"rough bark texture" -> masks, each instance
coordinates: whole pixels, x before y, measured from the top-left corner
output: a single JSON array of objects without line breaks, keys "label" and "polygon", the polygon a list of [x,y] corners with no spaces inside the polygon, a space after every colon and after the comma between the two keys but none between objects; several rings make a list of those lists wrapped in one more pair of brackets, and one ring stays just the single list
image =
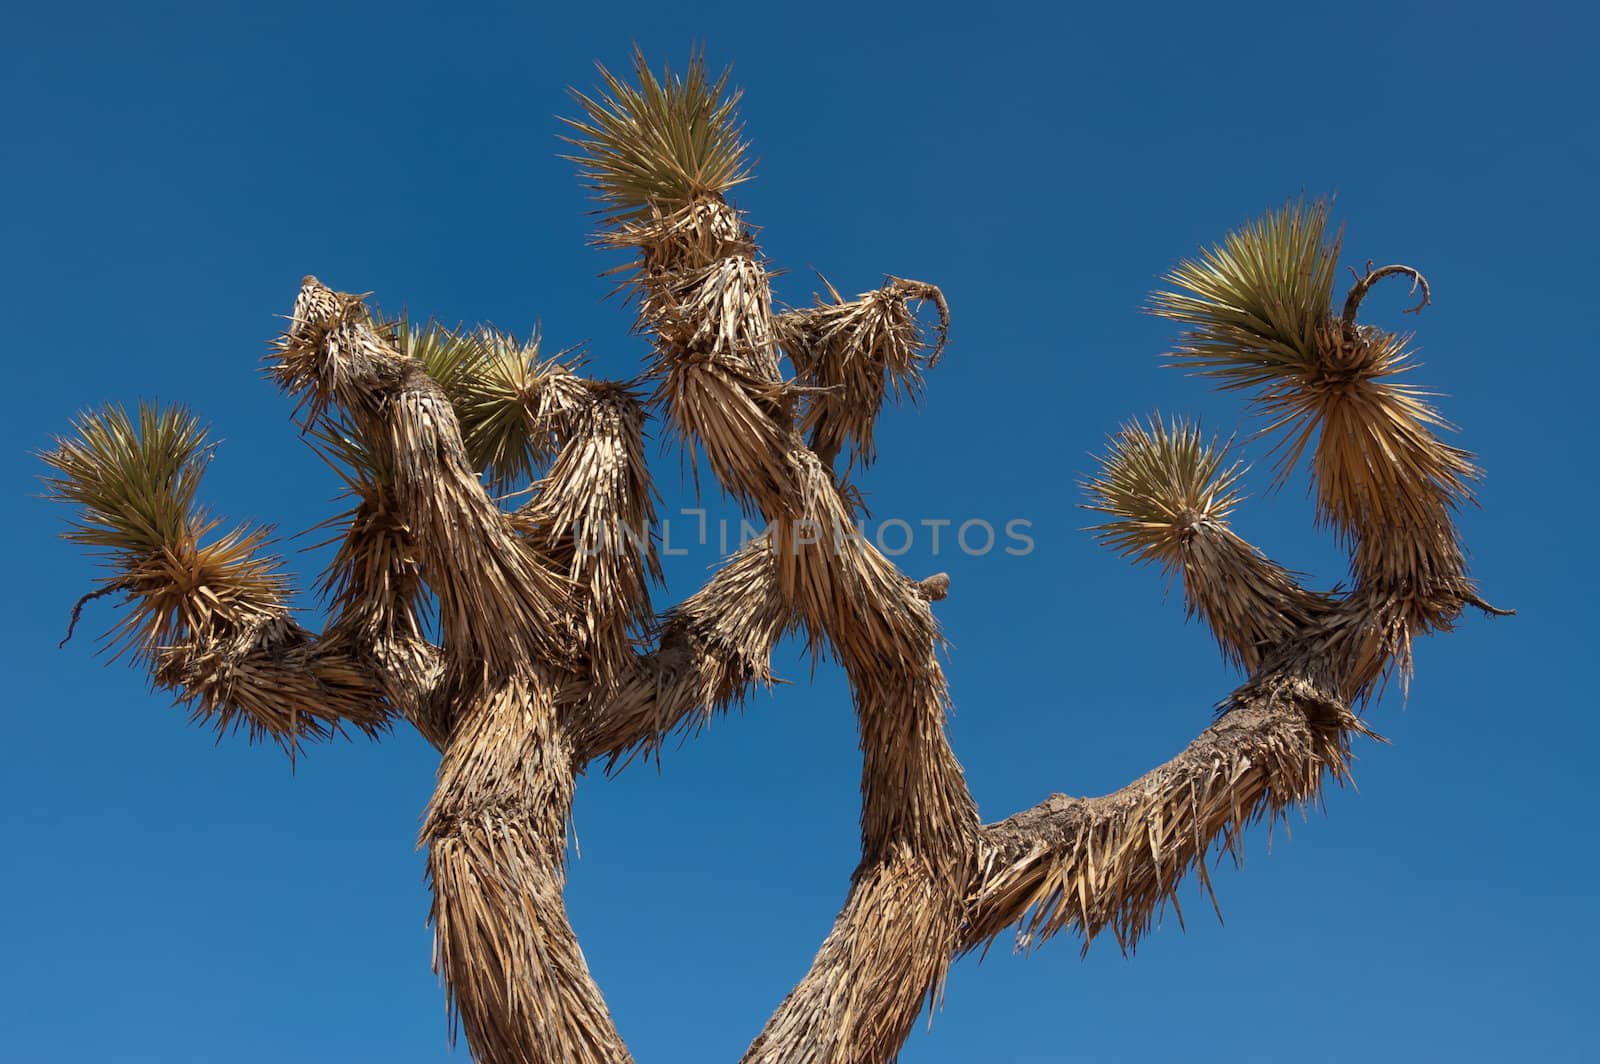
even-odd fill
[{"label": "rough bark texture", "polygon": [[[566,918],[562,894],[574,781],[593,763],[614,769],[709,720],[768,681],[771,649],[788,632],[848,673],[863,748],[861,854],[844,906],[809,969],[748,1048],[750,1064],[879,1064],[894,1058],[922,1007],[939,996],[951,960],[1014,928],[1027,948],[1071,928],[1087,941],[1107,929],[1130,950],[1191,869],[1206,882],[1210,848],[1233,849],[1249,823],[1317,800],[1325,783],[1348,777],[1352,739],[1370,733],[1355,712],[1393,670],[1407,670],[1411,637],[1449,628],[1464,605],[1479,605],[1450,516],[1472,467],[1430,430],[1439,419],[1415,394],[1388,380],[1406,359],[1402,339],[1353,324],[1356,307],[1390,266],[1363,277],[1336,319],[1323,281],[1337,253],[1315,219],[1285,209],[1173,275],[1155,310],[1187,327],[1179,358],[1245,388],[1290,432],[1291,458],[1309,446],[1321,517],[1351,544],[1354,587],[1343,595],[1310,591],[1228,528],[1235,473],[1186,425],[1125,428],[1090,488],[1109,546],[1183,576],[1186,602],[1248,676],[1211,726],[1174,759],[1104,798],[1053,797],[997,823],[983,824],[946,735],[948,700],[933,609],[950,585],[942,574],[915,582],[859,535],[857,497],[842,472],[872,461],[875,418],[888,395],[915,391],[943,348],[950,316],[936,287],[896,278],[859,297],[776,314],[754,232],[719,191],[693,181],[684,197],[618,210],[605,242],[629,251],[638,330],[653,343],[642,393],[518,353],[493,334],[434,345],[376,323],[362,299],[305,278],[274,364],[278,382],[303,401],[307,426],[342,449],[355,506],[324,584],[332,619],[320,638],[288,620],[286,593],[255,532],[216,539],[193,498],[203,441],[183,420],[89,418],[50,455],[53,493],[85,511],[74,537],[109,552],[132,610],[122,632],[157,680],[226,728],[240,722],[291,747],[347,724],[374,733],[399,715],[442,752],[424,828],[438,969],[474,1057],[493,1064],[630,1060]],[[703,459],[723,490],[769,526],[679,606],[658,615],[651,609],[653,492],[644,458],[644,422],[654,411]],[[485,487],[547,458],[520,509],[507,509]],[[938,311],[937,338],[918,326],[917,303]],[[614,86],[619,98],[586,108],[646,108]],[[436,604],[438,642],[425,638],[427,599]]]}]

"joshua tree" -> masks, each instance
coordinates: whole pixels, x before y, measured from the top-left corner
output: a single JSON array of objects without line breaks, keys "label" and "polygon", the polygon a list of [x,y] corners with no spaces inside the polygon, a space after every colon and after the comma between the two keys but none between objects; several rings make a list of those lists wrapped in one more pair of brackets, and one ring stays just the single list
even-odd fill
[{"label": "joshua tree", "polygon": [[[1401,274],[1427,304],[1427,283],[1409,266],[1368,267],[1334,309],[1338,241],[1323,203],[1290,202],[1173,269],[1150,309],[1183,329],[1172,360],[1249,395],[1281,442],[1283,471],[1308,454],[1319,519],[1349,545],[1353,580],[1343,592],[1313,591],[1229,529],[1242,469],[1187,421],[1132,423],[1116,434],[1087,488],[1103,543],[1182,578],[1185,601],[1247,678],[1182,754],[1103,798],[1051,797],[1000,822],[982,822],[946,735],[947,694],[932,603],[946,597],[946,577],[909,578],[856,532],[862,509],[848,478],[873,461],[875,417],[888,396],[916,392],[944,349],[949,313],[936,286],[894,277],[858,297],[776,309],[753,229],[726,195],[750,175],[733,90],[696,59],[682,75],[656,78],[640,58],[629,82],[610,75],[570,123],[576,163],[604,209],[600,243],[628,254],[621,281],[653,352],[639,381],[602,382],[510,335],[385,320],[362,299],[305,277],[270,366],[309,438],[341,473],[353,504],[321,587],[330,617],[319,635],[292,619],[289,585],[261,527],[226,528],[197,502],[210,450],[197,418],[177,407],[89,413],[47,455],[50,494],[78,508],[69,538],[101,553],[109,569],[93,594],[122,593],[126,611],[112,638],[205,723],[296,747],[350,729],[375,737],[403,719],[441,752],[437,784],[424,824],[437,966],[475,1058],[492,1063],[629,1060],[563,910],[565,846],[575,778],[596,763],[613,770],[710,721],[768,681],[773,644],[790,632],[848,673],[863,752],[861,855],[843,908],[809,969],[748,1048],[746,1062],[881,1062],[893,1058],[953,961],[1014,927],[1028,948],[1070,928],[1087,940],[1107,929],[1130,950],[1191,868],[1207,886],[1208,852],[1234,852],[1246,824],[1316,800],[1325,782],[1346,778],[1354,737],[1373,735],[1358,713],[1391,675],[1407,677],[1413,636],[1450,629],[1465,606],[1480,606],[1451,516],[1476,474],[1468,455],[1435,435],[1444,423],[1416,389],[1393,379],[1411,364],[1406,337],[1357,323],[1361,303],[1377,280]],[[656,613],[649,592],[659,578],[644,428],[654,414],[766,528],[679,606]]]}]

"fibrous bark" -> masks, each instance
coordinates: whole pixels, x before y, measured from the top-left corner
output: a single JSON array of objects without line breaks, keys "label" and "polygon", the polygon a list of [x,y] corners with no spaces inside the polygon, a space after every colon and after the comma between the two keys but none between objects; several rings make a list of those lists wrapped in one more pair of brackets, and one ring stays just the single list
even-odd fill
[{"label": "fibrous bark", "polygon": [[[436,790],[424,821],[437,967],[474,1057],[495,1064],[630,1060],[564,913],[566,839],[576,778],[595,762],[615,770],[771,683],[771,650],[789,632],[848,674],[862,752],[861,856],[841,911],[808,971],[749,1046],[746,1062],[876,1063],[893,1058],[955,959],[1014,927],[1027,948],[1071,928],[1087,942],[1107,929],[1130,950],[1191,869],[1210,887],[1207,853],[1236,849],[1248,823],[1317,801],[1326,783],[1348,779],[1352,740],[1373,734],[1357,714],[1393,671],[1408,674],[1412,637],[1449,628],[1477,597],[1451,515],[1475,473],[1467,455],[1435,435],[1443,422],[1415,389],[1391,379],[1410,365],[1405,339],[1354,320],[1372,285],[1409,267],[1368,268],[1336,317],[1330,300],[1338,251],[1321,204],[1285,206],[1172,272],[1152,308],[1185,328],[1175,359],[1253,396],[1292,464],[1308,451],[1320,518],[1350,545],[1354,585],[1345,593],[1312,591],[1229,528],[1242,471],[1186,421],[1126,426],[1087,485],[1106,545],[1182,579],[1186,604],[1247,676],[1208,729],[1172,760],[1104,798],[1053,797],[997,823],[983,824],[947,737],[948,700],[932,603],[947,597],[949,577],[909,578],[860,534],[860,499],[847,477],[874,460],[876,420],[887,397],[916,393],[946,344],[950,312],[936,286],[894,277],[855,298],[778,311],[753,229],[725,192],[748,175],[730,93],[697,62],[683,78],[656,79],[640,61],[636,87],[614,77],[573,128],[585,175],[607,209],[602,243],[630,255],[620,273],[652,352],[640,382],[599,382],[506,336],[382,322],[362,300],[305,277],[273,363],[278,383],[301,399],[307,433],[342,472],[353,503],[323,585],[331,618],[319,637],[288,619],[287,588],[258,528],[219,535],[195,500],[208,450],[196,422],[181,410],[89,415],[49,455],[52,493],[83,511],[71,537],[107,554],[113,568],[101,590],[125,592],[131,608],[117,636],[201,717],[295,746],[348,725],[375,735],[401,716],[442,752]],[[768,526],[678,607],[655,613],[654,495],[643,446],[652,413],[703,460],[721,490]]]}]

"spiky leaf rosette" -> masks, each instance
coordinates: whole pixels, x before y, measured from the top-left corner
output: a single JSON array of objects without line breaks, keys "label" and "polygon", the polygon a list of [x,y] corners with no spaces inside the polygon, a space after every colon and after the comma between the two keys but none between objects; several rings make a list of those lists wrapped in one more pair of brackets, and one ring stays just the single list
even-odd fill
[{"label": "spiky leaf rosette", "polygon": [[1328,209],[1325,202],[1293,202],[1227,235],[1221,245],[1202,250],[1198,260],[1184,260],[1164,278],[1173,288],[1152,295],[1152,312],[1186,326],[1184,342],[1175,355],[1180,364],[1221,380],[1224,388],[1261,388],[1312,370],[1320,359],[1321,334],[1329,318],[1339,250],[1339,236],[1327,236]]},{"label": "spiky leaf rosette", "polygon": [[198,419],[184,408],[141,404],[135,416],[116,405],[77,418],[73,437],[60,438],[43,458],[57,473],[46,478],[48,496],[80,509],[66,537],[98,552],[112,572],[101,579],[101,592],[125,591],[130,610],[111,631],[109,644],[117,654],[130,653],[151,672],[156,684],[179,692],[198,720],[211,720],[223,733],[243,724],[251,738],[271,737],[292,748],[299,739],[323,737],[347,721],[369,733],[383,727],[387,711],[356,663],[341,654],[324,654],[287,613],[288,586],[277,559],[262,552],[270,530],[242,525],[227,531],[196,502],[200,480],[212,453]]},{"label": "spiky leaf rosette", "polygon": [[165,648],[212,627],[218,619],[246,622],[278,613],[288,590],[275,559],[256,555],[269,530],[242,527],[206,541],[221,525],[196,504],[197,487],[212,454],[199,420],[183,408],[140,403],[136,418],[117,405],[75,419],[76,438],[59,438],[44,460],[61,475],[46,479],[50,497],[78,505],[79,514],[65,538],[98,550],[116,573],[103,579],[134,595],[134,609],[117,628],[118,641],[148,664]]},{"label": "spiky leaf rosette", "polygon": [[1248,390],[1267,423],[1263,433],[1281,432],[1279,482],[1310,446],[1319,519],[1362,543],[1355,562],[1360,578],[1396,586],[1445,579],[1459,567],[1459,551],[1448,509],[1468,496],[1468,482],[1476,474],[1467,453],[1442,442],[1432,430],[1449,427],[1417,388],[1393,380],[1413,366],[1407,337],[1356,324],[1355,311],[1375,279],[1403,272],[1425,287],[1425,282],[1409,267],[1386,267],[1359,279],[1340,316],[1331,305],[1340,238],[1329,234],[1326,202],[1293,202],[1228,235],[1223,243],[1179,264],[1166,278],[1171,288],[1153,295],[1152,312],[1186,326],[1174,361],[1220,381],[1223,388]]},{"label": "spiky leaf rosette", "polygon": [[1227,447],[1204,439],[1197,425],[1179,418],[1168,424],[1153,416],[1147,424],[1128,423],[1112,438],[1108,453],[1100,459],[1100,473],[1085,484],[1092,500],[1087,507],[1114,518],[1091,529],[1104,545],[1139,562],[1155,562],[1169,576],[1182,573],[1186,610],[1208,623],[1229,661],[1253,671],[1266,651],[1290,637],[1309,619],[1319,600],[1301,588],[1292,575],[1230,530],[1226,517],[1240,499],[1241,464],[1228,462]]},{"label": "spiky leaf rosette", "polygon": [[568,158],[582,166],[581,175],[600,202],[607,226],[644,222],[654,215],[669,214],[698,200],[718,197],[750,175],[736,110],[742,91],[728,88],[729,68],[712,79],[702,52],[693,55],[683,76],[674,75],[668,67],[659,80],[636,48],[633,65],[636,86],[597,66],[606,90],[594,97],[571,89],[585,116],[581,119],[563,119],[576,135],[564,138],[582,153]]}]

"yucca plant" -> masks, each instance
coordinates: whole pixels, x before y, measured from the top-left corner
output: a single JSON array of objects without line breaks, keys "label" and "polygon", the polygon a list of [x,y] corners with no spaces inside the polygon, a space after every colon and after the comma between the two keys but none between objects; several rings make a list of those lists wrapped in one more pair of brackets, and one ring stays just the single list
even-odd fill
[{"label": "yucca plant", "polygon": [[[375,736],[403,717],[441,751],[437,787],[424,822],[437,966],[474,1058],[495,1064],[630,1060],[566,917],[562,895],[574,780],[593,763],[614,770],[705,724],[770,680],[773,645],[790,631],[849,674],[863,749],[861,859],[832,932],[743,1058],[752,1063],[891,1061],[957,955],[983,949],[1010,927],[1029,948],[1068,928],[1088,941],[1107,928],[1130,950],[1191,868],[1205,881],[1212,847],[1235,851],[1245,825],[1316,801],[1325,783],[1347,778],[1352,740],[1372,734],[1356,712],[1391,670],[1407,668],[1412,637],[1449,628],[1477,597],[1451,516],[1477,473],[1420,391],[1395,379],[1412,366],[1406,339],[1356,321],[1369,289],[1393,274],[1427,285],[1409,266],[1367,267],[1335,311],[1337,251],[1326,204],[1298,202],[1268,213],[1172,271],[1151,307],[1184,329],[1172,360],[1252,396],[1287,468],[1308,453],[1319,516],[1351,544],[1354,583],[1347,591],[1313,591],[1230,529],[1246,468],[1190,421],[1157,417],[1122,427],[1086,485],[1099,539],[1118,554],[1160,566],[1246,678],[1185,752],[1119,791],[1093,800],[1056,795],[1003,821],[983,823],[946,737],[947,695],[932,604],[946,597],[948,576],[912,580],[858,534],[859,498],[844,477],[873,459],[875,419],[887,397],[918,393],[947,342],[949,312],[938,287],[894,277],[856,297],[776,310],[754,230],[727,195],[752,173],[727,72],[714,77],[698,55],[681,75],[656,75],[638,56],[631,81],[607,72],[569,125],[575,160],[601,206],[600,245],[627,253],[618,272],[652,352],[637,382],[590,381],[579,360],[542,357],[537,339],[383,319],[363,299],[304,278],[272,370],[351,498],[321,583],[331,619],[319,635],[290,620],[286,582],[262,528],[226,529],[198,503],[209,444],[193,414],[154,404],[87,414],[46,455],[49,493],[78,511],[67,537],[99,553],[108,571],[92,596],[122,593],[126,610],[110,639],[209,722],[296,747],[347,727]],[[643,443],[652,415],[704,456],[720,487],[769,526],[676,608],[655,612],[654,494]]]}]

